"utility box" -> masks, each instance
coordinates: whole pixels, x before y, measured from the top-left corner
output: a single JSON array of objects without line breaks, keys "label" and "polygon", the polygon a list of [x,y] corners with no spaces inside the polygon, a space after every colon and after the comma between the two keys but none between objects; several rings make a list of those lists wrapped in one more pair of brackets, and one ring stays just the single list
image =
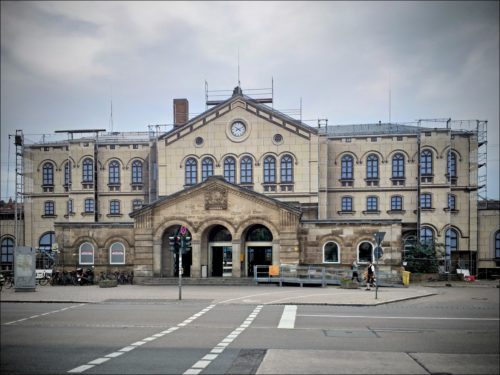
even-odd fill
[{"label": "utility box", "polygon": [[26,246],[17,246],[14,250],[14,274],[15,292],[30,292],[35,291],[36,279],[36,252],[34,248]]},{"label": "utility box", "polygon": [[201,277],[203,278],[207,278],[207,267],[206,265],[202,265],[201,268]]}]

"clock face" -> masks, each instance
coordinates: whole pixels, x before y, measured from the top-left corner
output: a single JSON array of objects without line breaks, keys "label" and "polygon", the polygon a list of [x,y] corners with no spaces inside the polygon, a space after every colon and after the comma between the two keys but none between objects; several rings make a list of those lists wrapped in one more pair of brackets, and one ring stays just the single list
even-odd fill
[{"label": "clock face", "polygon": [[244,135],[246,131],[246,126],[243,122],[239,121],[235,121],[231,126],[231,131],[232,135],[236,137],[240,137]]}]

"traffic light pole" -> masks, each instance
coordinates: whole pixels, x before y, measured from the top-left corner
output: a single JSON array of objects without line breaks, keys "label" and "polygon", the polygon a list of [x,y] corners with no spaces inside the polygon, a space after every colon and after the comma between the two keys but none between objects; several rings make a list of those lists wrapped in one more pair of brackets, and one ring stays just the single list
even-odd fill
[{"label": "traffic light pole", "polygon": [[182,300],[182,255],[185,244],[183,235],[182,237],[181,235],[181,240],[180,247],[178,253],[178,274],[179,280],[178,284],[179,290],[179,300]]}]

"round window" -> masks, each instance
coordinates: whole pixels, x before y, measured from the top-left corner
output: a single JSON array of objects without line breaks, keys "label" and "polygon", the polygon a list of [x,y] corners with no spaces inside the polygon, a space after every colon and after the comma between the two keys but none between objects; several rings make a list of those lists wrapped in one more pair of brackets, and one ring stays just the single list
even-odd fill
[{"label": "round window", "polygon": [[280,134],[275,134],[273,138],[273,142],[276,144],[281,144],[283,141],[283,136]]},{"label": "round window", "polygon": [[201,146],[204,142],[204,139],[201,137],[196,137],[195,139],[195,143],[197,146]]}]

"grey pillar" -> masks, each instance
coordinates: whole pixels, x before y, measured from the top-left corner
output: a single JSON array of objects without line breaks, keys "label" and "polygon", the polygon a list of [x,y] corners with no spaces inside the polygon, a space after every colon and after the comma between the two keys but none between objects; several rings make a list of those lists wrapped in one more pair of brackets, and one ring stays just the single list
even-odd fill
[{"label": "grey pillar", "polygon": [[241,246],[240,242],[233,242],[232,245],[232,277],[235,277],[240,278],[241,276],[241,267],[240,263],[241,251]]},{"label": "grey pillar", "polygon": [[191,273],[191,277],[196,278],[202,277],[201,276],[201,243],[198,239],[198,241],[192,241],[192,258]]}]

